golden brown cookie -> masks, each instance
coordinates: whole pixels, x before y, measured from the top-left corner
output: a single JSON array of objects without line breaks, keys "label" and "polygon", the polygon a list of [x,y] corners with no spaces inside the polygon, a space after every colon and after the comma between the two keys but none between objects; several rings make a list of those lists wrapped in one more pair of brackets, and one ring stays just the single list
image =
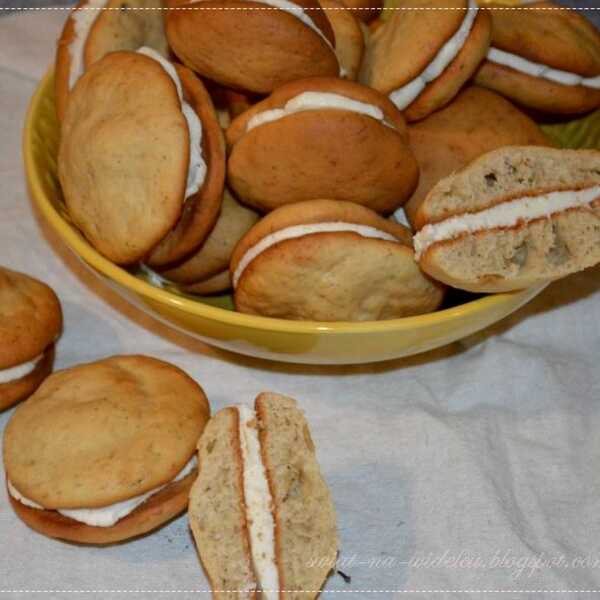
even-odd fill
[{"label": "golden brown cookie", "polygon": [[344,0],[343,4],[352,11],[355,16],[364,22],[369,23],[376,19],[380,14],[384,4],[384,0]]},{"label": "golden brown cookie", "polygon": [[415,220],[418,208],[431,188],[441,179],[462,168],[482,154],[503,146],[518,145],[533,145],[548,146],[553,145],[536,123],[501,96],[483,88],[473,86],[464,88],[448,106],[425,119],[408,127],[410,144],[420,168],[419,184],[413,195],[403,208],[410,222],[417,229],[422,225]]},{"label": "golden brown cookie", "polygon": [[151,49],[144,48],[136,52],[111,53],[90,67],[73,90],[63,125],[58,161],[59,176],[71,218],[97,250],[116,263],[127,264],[145,259],[154,266],[176,261],[199,246],[214,226],[219,212],[224,176],[224,148],[220,129],[209,97],[199,80],[185,67],[175,67]]},{"label": "golden brown cookie", "polygon": [[492,31],[492,42],[486,60],[476,73],[475,80],[477,84],[490,88],[525,107],[552,114],[569,114],[584,113],[600,107],[600,32],[583,16],[574,11],[564,8],[558,11],[559,5],[552,2],[536,2],[518,10],[494,10],[495,5],[491,5]]},{"label": "golden brown cookie", "polygon": [[362,204],[382,213],[392,212],[407,199],[417,185],[418,171],[416,162],[408,146],[404,118],[390,101],[376,91],[354,82],[332,78],[313,78],[294,82],[279,88],[265,100],[254,105],[234,120],[226,132],[227,142],[231,150],[228,163],[228,179],[230,187],[242,201],[262,211],[267,211],[285,204],[320,198],[338,199]]},{"label": "golden brown cookie", "polygon": [[56,372],[14,413],[5,430],[3,450],[8,489],[20,515],[36,530],[54,537],[89,543],[107,543],[139,535],[162,524],[184,509],[196,467],[194,448],[209,416],[209,405],[201,388],[181,370],[167,363],[145,356],[118,356]]},{"label": "golden brown cookie", "polygon": [[135,50],[143,46],[150,46],[166,58],[170,54],[164,29],[161,0],[81,0],[66,21],[62,34],[58,42],[55,69],[55,86],[56,104],[59,121],[63,119],[69,94],[80,76],[95,62],[110,52],[122,50]]},{"label": "golden brown cookie", "polygon": [[390,18],[373,32],[368,42],[359,80],[386,95],[404,114],[408,121],[415,121],[423,118],[450,102],[472,75],[484,58],[489,46],[491,29],[489,16],[486,11],[478,9],[474,0],[425,0],[418,5],[423,10],[415,10],[412,0],[400,0]]},{"label": "golden brown cookie", "polygon": [[52,370],[54,355],[54,343],[62,330],[62,313],[59,301],[52,289],[45,284],[24,274],[0,267],[0,411],[28,397]]},{"label": "golden brown cookie", "polygon": [[414,238],[416,257],[425,272],[449,285],[474,292],[502,292],[516,290],[556,279],[600,263],[600,152],[595,150],[563,150],[530,146],[500,148],[483,155],[457,173],[441,180],[430,192],[419,209],[418,219],[423,225]]},{"label": "golden brown cookie", "polygon": [[359,321],[397,318],[430,312],[440,306],[445,288],[423,275],[414,260],[411,235],[408,229],[356,204],[327,200],[315,200],[281,207],[265,217],[244,236],[234,251],[230,267],[234,285],[234,298],[236,309],[241,312],[286,319],[324,321]]},{"label": "golden brown cookie", "polygon": [[338,76],[339,66],[334,50],[335,40],[331,24],[316,0],[203,0],[192,2],[185,0],[173,0],[166,16],[167,37],[174,52],[183,63],[203,76],[231,88],[262,93],[268,93],[283,83],[311,76]]}]

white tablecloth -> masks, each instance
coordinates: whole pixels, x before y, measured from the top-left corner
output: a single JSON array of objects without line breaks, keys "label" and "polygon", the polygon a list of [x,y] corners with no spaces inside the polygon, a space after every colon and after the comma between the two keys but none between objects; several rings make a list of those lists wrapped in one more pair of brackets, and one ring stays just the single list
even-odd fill
[{"label": "white tablecloth", "polygon": [[[21,129],[27,104],[38,80],[52,60],[54,43],[65,13],[48,11],[10,15],[0,20],[0,263],[44,279],[58,292],[64,309],[65,332],[58,346],[57,368],[118,353],[146,353],[178,364],[202,384],[215,411],[228,404],[251,401],[261,390],[274,390],[297,398],[310,420],[324,474],[331,487],[338,512],[341,569],[353,578],[349,584],[336,575],[327,582],[325,598],[462,597],[525,596],[520,590],[535,590],[526,597],[587,597],[581,590],[600,590],[600,282],[598,268],[554,284],[528,306],[496,326],[452,346],[417,357],[372,366],[325,368],[274,364],[216,351],[140,314],[92,276],[67,251],[33,211],[27,195],[21,157]],[[33,597],[33,591],[46,590],[42,597],[72,597],[166,597],[161,591],[181,591],[175,597],[192,597],[184,590],[208,590],[184,516],[143,539],[107,548],[80,547],[48,539],[31,531],[14,516],[3,489],[0,498],[0,597]],[[10,411],[0,415],[0,430],[10,416]]]}]

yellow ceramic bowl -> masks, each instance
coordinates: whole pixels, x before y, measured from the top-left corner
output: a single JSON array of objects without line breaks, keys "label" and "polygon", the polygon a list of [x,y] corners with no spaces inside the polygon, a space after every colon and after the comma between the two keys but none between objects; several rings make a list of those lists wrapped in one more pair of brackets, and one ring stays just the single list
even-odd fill
[{"label": "yellow ceramic bowl", "polygon": [[217,305],[219,301],[194,298],[156,287],[104,258],[89,244],[71,223],[64,208],[56,172],[58,129],[55,113],[52,74],[48,74],[41,83],[32,100],[26,122],[24,134],[24,153],[27,177],[32,196],[43,216],[72,251],[97,274],[109,281],[116,290],[142,310],[212,345],[239,353],[281,361],[316,364],[348,364],[381,361],[419,353],[448,344],[482,329],[512,313],[540,292],[544,285],[515,293],[485,296],[464,304],[422,316],[375,322],[347,323],[299,322],[245,315]]}]

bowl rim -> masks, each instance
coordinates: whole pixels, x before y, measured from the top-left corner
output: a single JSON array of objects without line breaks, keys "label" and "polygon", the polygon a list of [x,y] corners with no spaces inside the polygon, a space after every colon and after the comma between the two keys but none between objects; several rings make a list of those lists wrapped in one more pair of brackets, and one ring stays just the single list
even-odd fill
[{"label": "bowl rim", "polygon": [[386,332],[415,331],[470,314],[486,313],[504,305],[512,305],[536,294],[536,288],[544,289],[545,284],[514,292],[487,295],[463,304],[421,315],[377,321],[347,322],[297,321],[247,314],[222,308],[181,296],[146,282],[105,258],[70,224],[65,221],[44,192],[34,156],[34,131],[42,103],[48,98],[55,71],[51,66],[38,84],[28,106],[23,135],[22,147],[27,182],[33,201],[44,217],[64,243],[84,262],[106,278],[143,297],[189,314],[232,326],[289,333],[329,335],[348,334],[364,334],[374,332]]}]

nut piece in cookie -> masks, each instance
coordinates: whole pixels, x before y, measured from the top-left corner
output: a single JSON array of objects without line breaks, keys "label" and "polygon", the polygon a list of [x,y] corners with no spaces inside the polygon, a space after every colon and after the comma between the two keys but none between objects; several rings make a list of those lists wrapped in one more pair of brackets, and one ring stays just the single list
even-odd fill
[{"label": "nut piece in cookie", "polygon": [[480,155],[503,146],[518,145],[528,145],[551,146],[552,144],[536,123],[500,95],[480,87],[472,86],[466,88],[458,94],[455,100],[443,109],[434,113],[425,119],[408,127],[410,144],[419,164],[420,174],[418,187],[403,208],[411,223],[417,230],[421,225],[414,220],[419,206],[433,186],[441,179],[462,168]]},{"label": "nut piece in cookie", "polygon": [[523,9],[497,10],[491,5],[490,13],[492,21],[492,42],[485,61],[476,73],[475,82],[501,94],[525,107],[552,114],[571,114],[584,113],[600,107],[600,31],[582,15],[551,2],[536,2]]},{"label": "nut piece in cookie", "polygon": [[166,18],[167,37],[173,51],[185,65],[207,78],[231,88],[267,94],[283,83],[311,76],[339,76],[340,68],[336,56],[334,33],[326,13],[321,8],[317,0],[202,0],[196,1],[172,0]]},{"label": "nut piece in cookie", "polygon": [[57,113],[60,121],[63,119],[69,94],[78,80],[87,68],[110,52],[122,50],[135,50],[143,46],[149,46],[165,57],[170,56],[164,28],[161,0],[81,0],[66,21],[62,34],[58,42],[55,67],[55,89]]},{"label": "nut piece in cookie", "polygon": [[242,201],[262,211],[268,211],[285,204],[321,198],[350,201],[367,206],[378,212],[388,213],[399,207],[412,193],[418,181],[418,166],[408,146],[405,122],[401,114],[388,99],[374,90],[353,82],[332,78],[312,78],[287,84],[233,120],[226,133],[227,143],[231,150],[228,162],[228,183]]},{"label": "nut piece in cookie", "polygon": [[218,593],[219,598],[230,600],[261,598],[271,600],[286,596],[301,597],[297,594],[282,594],[279,590],[308,590],[300,596],[307,600],[316,598],[329,572],[335,565],[338,544],[335,511],[330,493],[320,471],[307,422],[293,399],[273,393],[262,393],[256,398],[254,410],[247,406],[225,408],[215,415],[208,424],[199,444],[199,474],[190,496],[189,519],[201,560],[213,590],[233,590]]},{"label": "nut piece in cookie", "polygon": [[478,9],[475,0],[423,0],[415,10],[413,0],[399,0],[390,19],[377,28],[369,38],[359,80],[386,95],[404,114],[408,121],[415,121],[423,118],[447,104],[470,78],[486,55],[489,45],[491,32],[490,19],[487,11]]},{"label": "nut piece in cookie", "polygon": [[62,313],[59,301],[52,289],[45,284],[24,274],[0,267],[0,411],[30,396],[52,370],[54,355],[54,344],[61,331],[62,325]]},{"label": "nut piece in cookie", "polygon": [[483,155],[457,173],[441,180],[426,197],[417,213],[417,221],[423,225],[413,239],[417,260],[425,272],[448,285],[474,292],[502,292],[516,290],[557,279],[600,263],[600,152],[593,150],[563,150],[528,146],[502,148]]},{"label": "nut piece in cookie", "polygon": [[444,287],[423,274],[414,259],[411,234],[408,229],[399,224],[383,218],[367,208],[350,203],[326,200],[316,200],[282,207],[266,216],[245,235],[234,250],[231,265],[236,309],[241,312],[286,319],[324,321],[360,321],[397,318],[430,312],[438,308],[443,298]]},{"label": "nut piece in cookie", "polygon": [[195,447],[209,417],[209,404],[200,386],[178,368],[162,361],[142,356],[117,356],[57,372],[48,378],[29,399],[16,410],[5,430],[3,450],[9,497],[16,514],[34,530],[49,536],[81,543],[104,544],[126,540],[157,528],[185,510],[197,467]]},{"label": "nut piece in cookie", "polygon": [[118,264],[130,264],[144,259],[154,267],[177,261],[196,249],[210,233],[218,217],[223,189],[225,162],[222,134],[209,96],[198,78],[186,68],[170,63],[150,48],[142,48],[135,52],[114,52],[94,63],[77,83],[71,95],[63,124],[58,161],[59,176],[70,217],[97,250]]}]

